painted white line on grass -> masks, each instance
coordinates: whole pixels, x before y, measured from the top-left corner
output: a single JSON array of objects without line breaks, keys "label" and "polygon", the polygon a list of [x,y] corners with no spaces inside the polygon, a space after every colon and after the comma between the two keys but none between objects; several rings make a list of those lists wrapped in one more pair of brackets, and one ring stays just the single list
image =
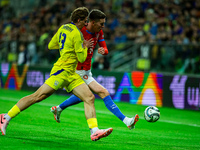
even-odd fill
[{"label": "painted white line on grass", "polygon": [[[196,127],[200,127],[200,125],[196,124],[187,124],[179,122],[172,121],[168,120],[159,120],[159,122],[164,122],[174,124],[178,124],[190,126]],[[16,98],[6,97],[1,97],[0,95],[0,100],[6,101],[10,101],[17,102],[20,100]],[[34,104],[37,105],[38,105],[51,107],[56,105],[58,104],[53,104],[41,102],[39,103]],[[96,113],[109,115],[113,115],[111,112],[107,111],[107,112],[99,110],[96,110]],[[67,109],[80,111],[84,111],[84,108],[81,108],[73,106],[74,107],[68,107]],[[139,119],[143,119],[145,118],[141,118]]]}]

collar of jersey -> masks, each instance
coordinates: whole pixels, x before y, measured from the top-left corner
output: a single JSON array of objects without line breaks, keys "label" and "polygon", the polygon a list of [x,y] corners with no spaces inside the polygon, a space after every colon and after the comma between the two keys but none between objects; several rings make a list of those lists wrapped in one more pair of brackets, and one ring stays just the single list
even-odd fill
[{"label": "collar of jersey", "polygon": [[88,32],[90,34],[96,34],[91,32],[87,30],[86,30],[86,32]]},{"label": "collar of jersey", "polygon": [[78,27],[72,22],[70,23],[74,25],[75,25],[78,30],[80,31]]}]

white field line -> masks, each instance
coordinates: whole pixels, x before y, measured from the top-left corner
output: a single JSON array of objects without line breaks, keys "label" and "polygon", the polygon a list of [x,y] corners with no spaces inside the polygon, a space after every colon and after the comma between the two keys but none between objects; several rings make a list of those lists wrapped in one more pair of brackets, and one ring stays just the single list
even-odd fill
[{"label": "white field line", "polygon": [[[159,120],[159,122],[164,122],[174,124],[178,124],[190,126],[196,127],[200,127],[200,125],[196,124],[187,124],[179,122],[167,120]],[[19,100],[20,99],[8,97],[1,97],[0,95],[0,100],[9,101],[18,102]],[[38,105],[51,107],[56,105],[58,104],[53,104],[41,102],[39,103],[34,104],[37,105]],[[96,110],[96,113],[109,115],[113,115],[111,112],[107,111]],[[73,106],[74,107],[68,107],[67,109],[80,111],[84,111],[84,108],[81,108]],[[143,119],[145,118],[141,118],[139,119]]]}]

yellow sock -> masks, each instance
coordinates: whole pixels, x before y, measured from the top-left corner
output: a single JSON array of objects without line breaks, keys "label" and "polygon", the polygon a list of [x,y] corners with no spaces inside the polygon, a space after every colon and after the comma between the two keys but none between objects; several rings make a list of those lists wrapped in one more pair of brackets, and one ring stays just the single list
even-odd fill
[{"label": "yellow sock", "polygon": [[90,129],[97,127],[98,127],[97,123],[97,119],[95,118],[91,118],[87,120],[88,125]]},{"label": "yellow sock", "polygon": [[20,112],[20,110],[18,106],[16,105],[14,105],[10,110],[8,113],[8,115],[12,118],[13,118],[19,114]]}]

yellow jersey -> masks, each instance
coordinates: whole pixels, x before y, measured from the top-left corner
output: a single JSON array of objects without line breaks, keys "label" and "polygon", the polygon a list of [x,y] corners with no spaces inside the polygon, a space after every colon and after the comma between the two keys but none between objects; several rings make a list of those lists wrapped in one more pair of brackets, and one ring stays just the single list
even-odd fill
[{"label": "yellow jersey", "polygon": [[[62,25],[58,30],[49,43],[48,46],[49,49],[59,49],[60,53],[60,57],[54,65],[55,66],[59,67],[69,72],[75,72],[77,65],[78,61],[80,61],[84,62],[87,56],[87,47],[85,48],[83,47],[83,43],[84,39],[82,34],[80,30],[72,23],[70,23],[68,24]],[[78,54],[79,52],[79,56]]]}]

